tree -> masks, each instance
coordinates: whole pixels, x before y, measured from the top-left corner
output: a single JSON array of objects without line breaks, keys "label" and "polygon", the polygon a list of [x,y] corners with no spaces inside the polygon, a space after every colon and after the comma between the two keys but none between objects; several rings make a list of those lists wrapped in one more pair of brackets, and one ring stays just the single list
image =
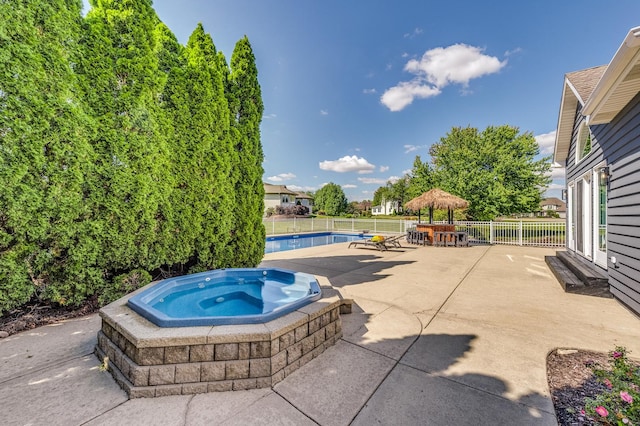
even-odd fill
[{"label": "tree", "polygon": [[383,205],[388,202],[393,202],[397,208],[395,213],[401,213],[404,202],[408,201],[407,196],[407,191],[410,180],[408,176],[399,179],[395,182],[388,181],[384,187],[380,187],[374,192],[373,205]]},{"label": "tree", "polygon": [[388,182],[390,200],[395,202],[397,206],[397,210],[396,213],[401,213],[405,202],[410,200],[408,198],[409,176],[405,176],[392,183]]},{"label": "tree", "polygon": [[390,190],[388,186],[382,186],[384,187],[379,187],[374,193],[373,201],[372,202],[374,206],[379,206],[386,202],[386,201],[390,199]]},{"label": "tree", "polygon": [[73,69],[78,60],[78,42],[81,32],[81,4],[79,0],[25,0],[0,3],[0,123],[0,257],[0,313],[27,301],[33,296],[64,304],[76,302],[91,293],[94,275],[91,270],[77,266],[93,256],[92,249],[78,243],[78,235],[86,231],[88,222],[83,221],[89,214],[86,202],[88,189],[85,176],[90,175],[93,161],[90,143],[91,123],[84,108]]},{"label": "tree", "polygon": [[551,180],[547,175],[550,168],[550,158],[535,159],[539,154],[539,148],[531,132],[520,134],[518,128],[512,126],[504,125],[497,127],[488,127],[482,132],[470,127],[464,128],[455,127],[436,144],[432,146],[430,152],[434,166],[436,180],[442,189],[467,200],[470,204],[468,212],[471,218],[478,220],[491,220],[498,216],[538,210],[541,197],[541,193]]},{"label": "tree", "polygon": [[435,187],[434,174],[432,169],[427,162],[422,162],[420,156],[416,156],[413,165],[413,167],[410,173],[407,191],[407,201],[412,199]]},{"label": "tree", "polygon": [[192,104],[189,92],[190,85],[184,50],[168,27],[162,23],[157,23],[154,34],[156,40],[155,51],[162,82],[162,94],[159,102],[163,117],[161,124],[162,134],[166,136],[169,165],[173,178],[169,203],[165,202],[160,205],[161,216],[165,218],[158,231],[164,244],[163,250],[172,252],[167,268],[171,268],[171,263],[181,269],[186,263],[195,263],[195,242],[202,228],[202,215],[195,213],[196,209],[200,211],[198,202],[202,200],[196,190],[203,183],[201,179],[191,179],[193,174],[200,175],[195,170],[203,154],[197,148],[198,144],[191,142],[191,132],[199,123],[191,124]]},{"label": "tree", "polygon": [[92,8],[87,15],[83,58],[79,71],[92,113],[97,119],[97,136],[93,143],[98,154],[97,173],[100,183],[94,193],[95,210],[104,230],[98,243],[104,250],[101,262],[109,279],[116,273],[140,268],[152,270],[169,261],[171,253],[163,250],[164,244],[157,230],[163,228],[162,207],[171,193],[172,175],[168,163],[167,140],[161,130],[164,117],[158,101],[162,93],[164,77],[157,64],[155,31],[159,20],[149,0],[131,1],[101,0],[92,2]]},{"label": "tree", "polygon": [[348,203],[347,199],[341,187],[336,184],[331,182],[322,187],[316,192],[314,201],[315,205],[319,211],[323,211],[330,216],[336,216],[346,211]]},{"label": "tree", "polygon": [[[229,105],[231,125],[230,134],[234,159],[231,178],[234,185],[235,203],[234,225],[231,231],[232,237],[228,246],[233,256],[233,262],[239,266],[255,266],[263,259],[266,233],[261,219],[264,213],[264,186],[262,181],[264,156],[260,136],[260,126],[264,109],[255,58],[248,38],[245,36],[235,44],[230,64],[231,71],[226,80],[226,92]],[[223,58],[219,56],[219,63],[224,64]]]},{"label": "tree", "polygon": [[[188,108],[190,116],[185,123],[184,133],[178,136],[183,139],[182,155],[190,166],[181,170],[181,180],[186,189],[188,201],[187,206],[194,205],[192,212],[182,211],[181,229],[186,229],[195,223],[199,235],[193,235],[198,269],[209,269],[233,266],[234,252],[229,246],[231,239],[230,235],[234,218],[233,183],[231,179],[231,171],[234,166],[229,137],[230,115],[224,87],[224,77],[219,65],[217,52],[210,35],[205,32],[200,23],[191,35],[184,51],[188,92]],[[198,179],[193,179],[195,173]]]}]

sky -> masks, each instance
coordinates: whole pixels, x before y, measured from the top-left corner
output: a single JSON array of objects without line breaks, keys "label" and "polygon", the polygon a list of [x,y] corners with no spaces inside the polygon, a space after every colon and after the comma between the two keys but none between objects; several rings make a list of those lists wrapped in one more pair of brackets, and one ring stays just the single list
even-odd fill
[{"label": "sky", "polygon": [[[450,0],[446,2],[426,0],[155,0],[152,7],[183,45],[200,21],[229,63],[236,41],[247,35],[256,59],[265,110],[261,127],[261,138],[265,156],[263,181],[299,191],[316,191],[329,182],[340,185],[350,201],[372,200],[376,189],[410,172],[416,156],[430,162],[429,149],[454,127],[472,126],[482,130],[489,126],[511,125],[534,135],[540,146],[541,157],[552,155],[565,73],[609,63],[631,27],[640,26],[640,0],[561,0],[511,1]],[[565,169],[553,168],[553,182],[544,196],[560,197]]]}]

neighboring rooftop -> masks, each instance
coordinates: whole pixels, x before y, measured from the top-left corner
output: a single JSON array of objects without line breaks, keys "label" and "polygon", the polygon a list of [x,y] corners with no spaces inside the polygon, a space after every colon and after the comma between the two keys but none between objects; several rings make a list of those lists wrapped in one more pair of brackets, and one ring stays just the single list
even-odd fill
[{"label": "neighboring rooftop", "polygon": [[265,194],[285,194],[298,195],[298,193],[291,190],[286,187],[286,185],[275,185],[267,183],[263,183],[264,187]]}]

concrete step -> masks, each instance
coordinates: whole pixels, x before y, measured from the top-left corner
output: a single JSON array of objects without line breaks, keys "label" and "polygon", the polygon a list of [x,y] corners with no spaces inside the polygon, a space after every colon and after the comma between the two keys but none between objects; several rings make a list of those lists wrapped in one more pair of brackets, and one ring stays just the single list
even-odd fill
[{"label": "concrete step", "polygon": [[[555,256],[545,256],[545,260],[551,270],[558,280],[565,292],[600,297],[611,298],[613,297],[609,290],[608,280],[600,271],[594,270],[589,270],[589,266],[570,256],[565,256],[561,254],[566,252],[558,251]],[[592,265],[591,268],[596,268]]]}]

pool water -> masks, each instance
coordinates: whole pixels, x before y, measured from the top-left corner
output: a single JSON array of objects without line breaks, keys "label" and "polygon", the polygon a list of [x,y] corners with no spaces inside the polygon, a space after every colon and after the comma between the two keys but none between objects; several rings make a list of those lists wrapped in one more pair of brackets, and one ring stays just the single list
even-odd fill
[{"label": "pool water", "polygon": [[244,324],[263,323],[293,311],[320,298],[321,290],[317,281],[313,275],[275,268],[241,268],[237,269],[223,269],[165,279],[151,286],[128,300],[129,307],[142,316],[161,327]]},{"label": "pool water", "polygon": [[325,232],[319,233],[292,235],[276,236],[267,238],[265,248],[265,253],[273,253],[311,247],[354,241],[362,239],[371,236],[360,233],[348,234],[340,233]]}]

